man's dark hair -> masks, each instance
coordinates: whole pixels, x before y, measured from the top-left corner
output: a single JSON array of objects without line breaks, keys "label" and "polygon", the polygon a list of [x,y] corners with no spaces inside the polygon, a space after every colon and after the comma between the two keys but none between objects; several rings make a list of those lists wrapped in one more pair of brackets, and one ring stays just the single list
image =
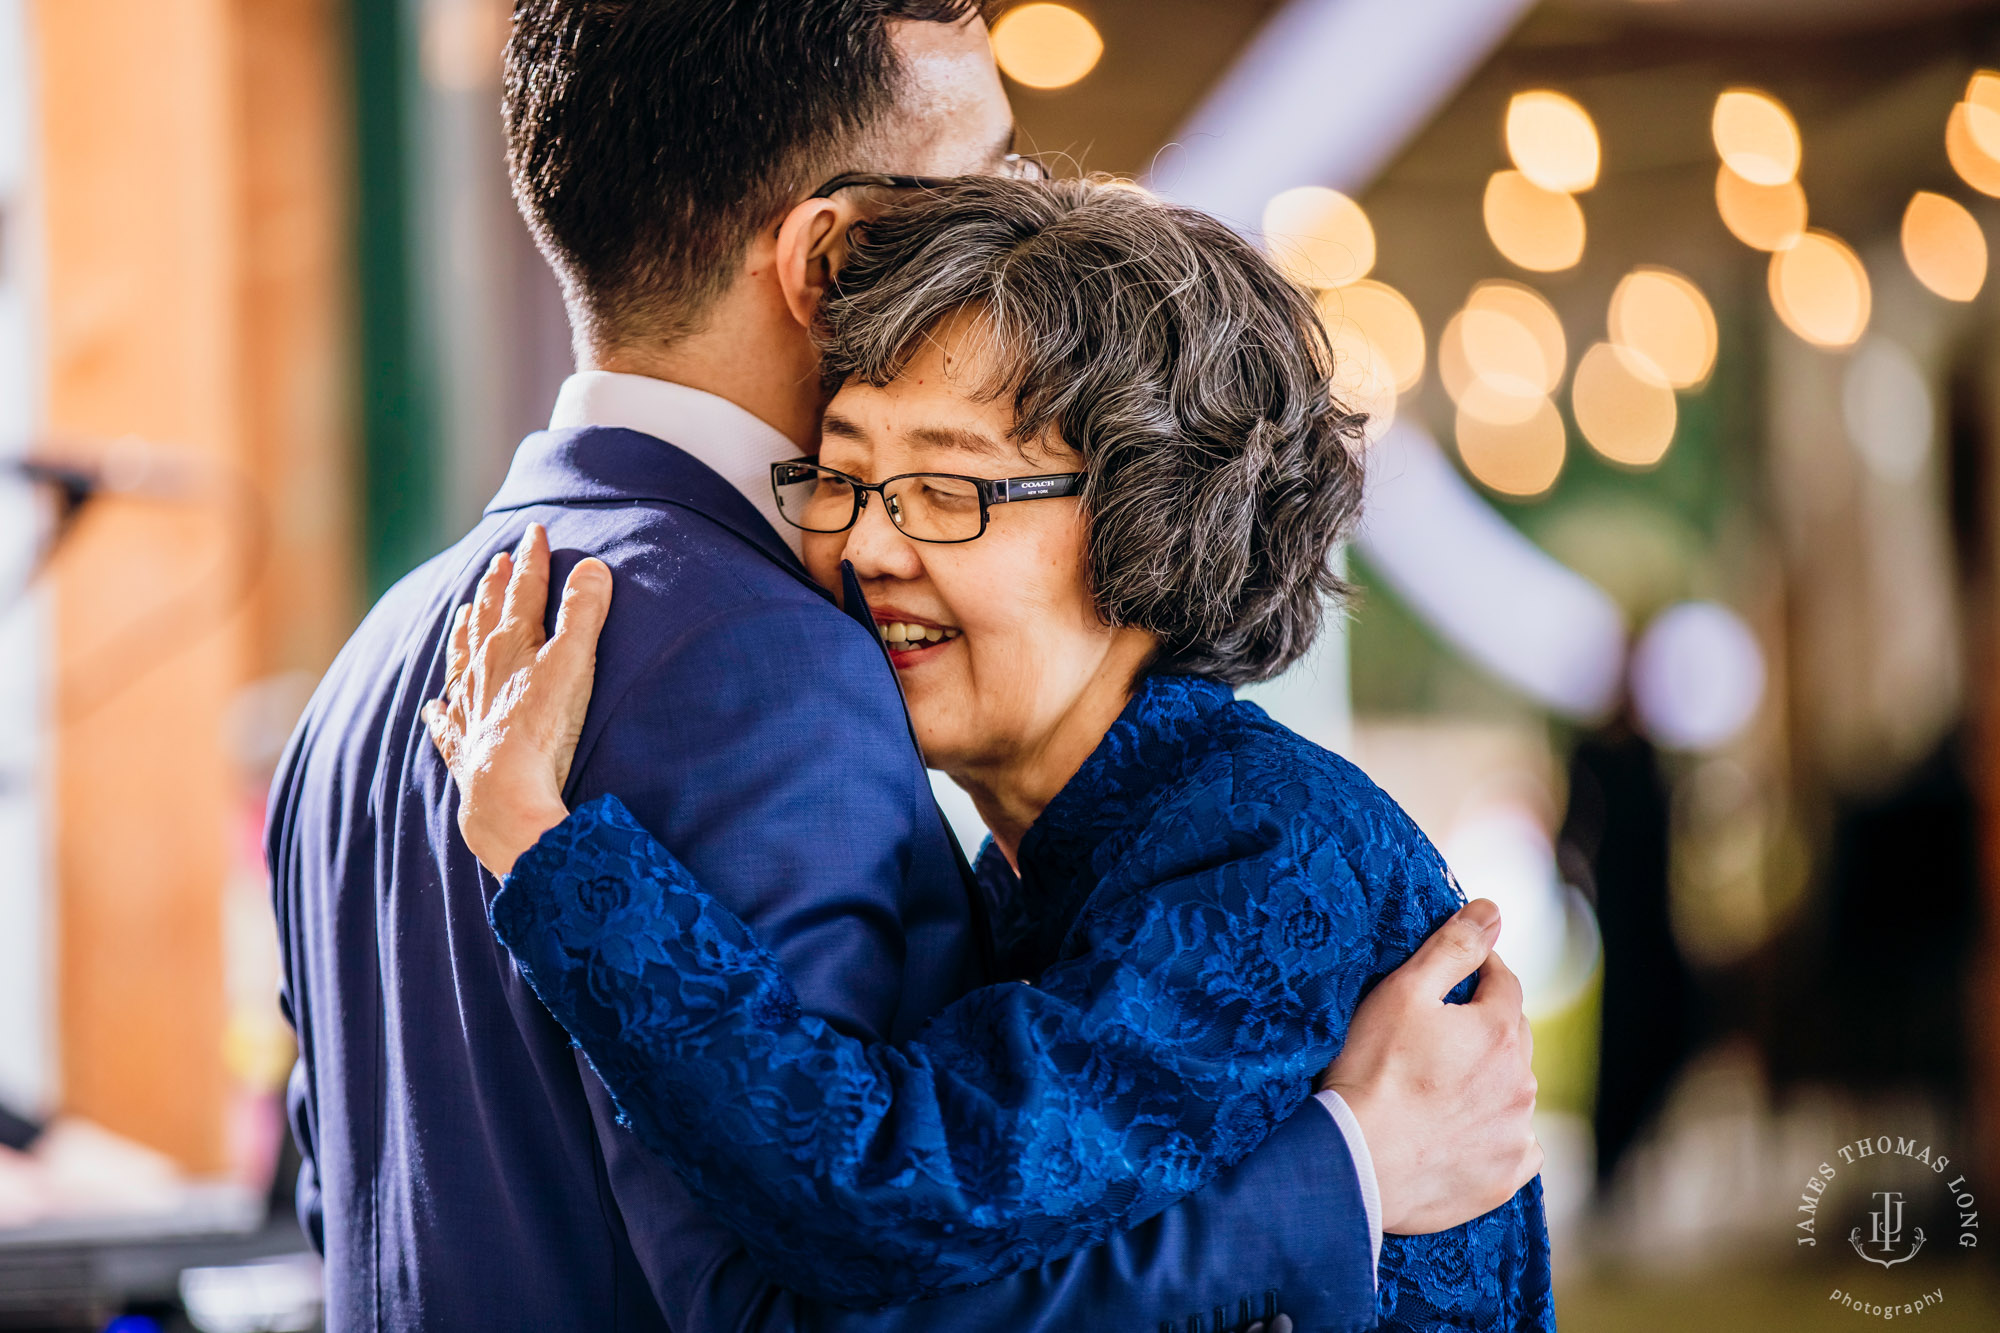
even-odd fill
[{"label": "man's dark hair", "polygon": [[978,0],[517,0],[506,58],[504,106],[510,171],[517,200],[539,245],[561,278],[573,310],[593,336],[671,339],[695,329],[751,237],[827,175],[872,164],[840,159],[865,144],[895,107],[900,71],[886,26],[894,19],[955,23],[981,8]]},{"label": "man's dark hair", "polygon": [[1253,246],[1207,214],[1165,203],[1129,184],[1100,179],[1037,183],[971,177],[919,194],[857,229],[818,327],[828,388],[856,379],[879,387],[896,378],[924,339],[961,312],[977,318],[970,328],[990,340],[992,380],[971,390],[1012,400],[1015,440],[1029,453],[1052,431],[1081,456],[1092,594],[1106,623],[1147,629],[1162,643],[1156,666],[1247,684],[1277,674],[1311,647],[1331,600],[1344,590],[1329,561],[1362,501],[1362,415],[1347,410],[1333,395],[1333,353],[1314,303]]}]

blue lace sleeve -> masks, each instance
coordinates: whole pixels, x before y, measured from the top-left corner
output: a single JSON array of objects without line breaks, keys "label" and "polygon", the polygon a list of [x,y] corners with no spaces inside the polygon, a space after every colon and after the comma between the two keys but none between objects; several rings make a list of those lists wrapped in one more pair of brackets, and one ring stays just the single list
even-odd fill
[{"label": "blue lace sleeve", "polygon": [[493,926],[539,995],[588,1056],[644,1145],[668,1159],[691,1188],[786,1286],[843,1305],[898,1303],[993,1280],[1084,1247],[1157,1213],[1248,1154],[1305,1097],[1337,1034],[1312,1020],[1346,972],[1339,933],[1311,903],[1272,903],[1248,932],[1222,929],[1258,892],[1300,894],[1295,880],[1250,886],[1230,866],[1157,884],[1094,910],[1089,942],[1030,984],[992,985],[962,997],[905,1044],[861,1043],[802,1011],[775,959],[611,796],[580,808],[520,861],[492,905]]}]

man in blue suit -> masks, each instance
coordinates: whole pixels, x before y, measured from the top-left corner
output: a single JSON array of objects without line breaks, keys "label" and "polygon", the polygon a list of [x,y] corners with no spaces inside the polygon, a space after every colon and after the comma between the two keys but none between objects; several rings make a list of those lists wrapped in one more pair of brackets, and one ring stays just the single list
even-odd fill
[{"label": "man in blue suit", "polygon": [[973,0],[519,0],[506,77],[510,161],[521,206],[568,294],[580,371],[563,389],[549,430],[529,437],[480,524],[385,595],[336,661],[301,721],[273,792],[268,847],[285,973],[284,1003],[301,1041],[289,1102],[301,1152],[300,1217],[326,1259],[330,1329],[848,1330],[1236,1329],[1281,1310],[1305,1328],[1365,1326],[1381,1229],[1423,1231],[1465,1220],[1464,1199],[1506,1196],[1518,1182],[1491,1180],[1500,1143],[1524,1133],[1533,1089],[1516,1026],[1437,1001],[1482,959],[1498,923],[1463,914],[1364,1007],[1323,1104],[1303,1107],[1254,1157],[1198,1195],[1115,1241],[1005,1282],[891,1312],[820,1307],[777,1286],[617,1122],[607,1093],[515,971],[485,921],[492,886],[455,832],[455,791],[418,718],[443,687],[445,627],[483,569],[537,521],[560,552],[602,556],[619,578],[590,717],[571,773],[572,804],[613,791],[775,950],[807,1008],[854,1035],[900,1038],[985,975],[980,917],[932,798],[879,643],[807,579],[772,512],[767,465],[811,449],[821,397],[809,325],[861,193],[812,194],[816,183],[849,170],[943,174],[1010,169],[1011,118]]}]

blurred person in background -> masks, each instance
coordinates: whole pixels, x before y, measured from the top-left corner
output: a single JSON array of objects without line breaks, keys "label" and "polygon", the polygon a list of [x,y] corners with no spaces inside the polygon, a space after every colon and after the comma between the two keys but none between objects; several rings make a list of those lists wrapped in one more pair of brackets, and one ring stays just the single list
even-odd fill
[{"label": "blurred person in background", "polygon": [[[609,585],[600,565],[578,565],[555,643],[542,653],[548,555],[535,529],[513,576],[504,560],[454,625],[448,703],[426,714],[462,792],[461,827],[484,865],[508,881],[492,906],[496,931],[611,1089],[638,1133],[787,1285],[854,1306],[914,1299],[990,1281],[1073,1251],[1165,1208],[1252,1152],[1339,1049],[1359,999],[1461,905],[1443,860],[1401,809],[1355,768],[1232,695],[1308,653],[1339,585],[1330,560],[1360,507],[1362,422],[1333,393],[1333,354],[1310,298],[1221,222],[1110,180],[1026,182],[974,177],[928,189],[858,230],[819,323],[830,401],[818,461],[775,464],[774,492],[814,576],[884,638],[926,760],[967,790],[991,830],[977,866],[1008,978],[960,998],[904,1043],[864,1042],[801,1012],[782,967],[611,794],[570,813],[561,795],[583,725]],[[1489,1197],[1442,1197],[1389,1218],[1384,1247],[1380,1306],[1385,1328],[1551,1329],[1549,1258],[1532,1134],[1490,1148],[1520,1171]],[[1512,1007],[1519,983],[1490,957],[1469,1008]],[[1445,956],[1425,986],[1438,999],[1465,979]]]},{"label": "blurred person in background", "polygon": [[1602,1032],[1593,1120],[1597,1181],[1606,1184],[1664,1103],[1693,1046],[1695,1030],[1693,986],[1672,929],[1669,876],[1670,854],[1670,797],[1655,745],[1636,723],[1628,703],[1609,722],[1580,736],[1568,763],[1568,804],[1559,837],[1568,872],[1586,889],[1597,914],[1605,960],[1602,999]]},{"label": "blurred person in background", "polygon": [[[855,191],[813,192],[838,172],[1007,172],[1013,127],[980,14],[967,0],[522,0],[508,49],[505,106],[515,193],[567,296],[579,369],[475,529],[388,592],[353,637],[306,709],[273,789],[268,843],[288,1013],[301,1045],[290,1089],[302,1221],[326,1258],[328,1327],[677,1329],[1146,1327],[1279,1300],[1309,1327],[1362,1320],[1373,1302],[1372,1232],[1435,1176],[1467,1181],[1508,1172],[1463,1125],[1525,1125],[1518,1011],[1474,1030],[1407,986],[1357,1024],[1346,1049],[1378,1057],[1339,1083],[1354,1099],[1299,1106],[1244,1163],[1157,1218],[1059,1262],[897,1312],[851,1313],[786,1292],[619,1121],[609,1095],[489,933],[486,877],[456,832],[453,781],[426,738],[417,710],[443,690],[448,617],[533,521],[566,550],[595,552],[617,571],[621,595],[604,628],[590,750],[571,776],[575,799],[613,791],[774,951],[806,1010],[854,1037],[900,1039],[990,973],[988,930],[932,797],[880,644],[808,578],[771,505],[768,467],[812,447],[824,399],[809,325],[856,215]],[[1490,938],[1463,923],[1445,942],[1474,970]]]}]

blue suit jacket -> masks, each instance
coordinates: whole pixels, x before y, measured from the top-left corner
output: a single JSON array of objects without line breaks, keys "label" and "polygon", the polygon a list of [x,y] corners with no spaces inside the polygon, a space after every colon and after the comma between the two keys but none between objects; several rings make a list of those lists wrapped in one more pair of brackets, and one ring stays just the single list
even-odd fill
[{"label": "blue suit jacket", "polygon": [[1225,1329],[1306,1291],[1325,1327],[1365,1321],[1372,1302],[1366,1226],[1353,1168],[1331,1118],[1310,1104],[1249,1159],[1195,1197],[1115,1240],[997,1284],[888,1312],[843,1311],[794,1296],[754,1267],[735,1235],[703,1212],[666,1166],[616,1123],[609,1097],[489,932],[485,904],[494,888],[455,830],[455,792],[417,716],[442,687],[444,627],[489,559],[536,519],[549,527],[560,578],[583,552],[605,557],[618,578],[596,689],[567,794],[573,805],[612,791],[773,949],[807,1010],[857,1037],[901,1039],[979,977],[968,898],[878,644],[815,586],[753,507],[719,477],[670,445],[628,430],[590,429],[532,435],[479,526],[385,595],[338,658],[301,720],[273,791],[268,847],[284,968],[284,1003],[301,1041],[290,1099],[301,1152],[300,1216],[327,1260],[330,1329],[842,1330]]}]

